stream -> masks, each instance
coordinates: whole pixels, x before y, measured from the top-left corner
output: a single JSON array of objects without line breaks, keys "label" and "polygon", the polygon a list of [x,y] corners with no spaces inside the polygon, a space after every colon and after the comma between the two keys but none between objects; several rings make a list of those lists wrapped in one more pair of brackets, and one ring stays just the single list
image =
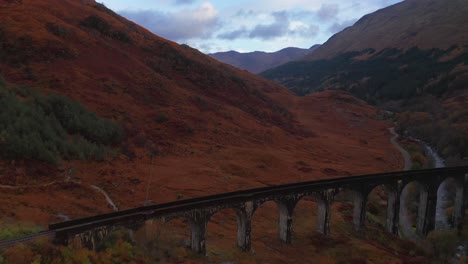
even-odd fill
[{"label": "stream", "polygon": [[[447,182],[443,182],[440,186],[437,192],[437,198],[438,196],[436,207],[436,229],[448,229],[450,228],[447,217],[446,217],[444,208],[446,207],[446,204],[450,202],[449,194],[447,190]],[[446,167],[445,162],[439,155],[436,150],[423,141],[413,138],[409,138],[419,143],[420,145],[424,147],[426,155],[430,157],[432,161],[432,168],[442,168]]]},{"label": "stream", "polygon": [[432,159],[433,163],[432,167],[435,168],[442,168],[446,167],[445,162],[437,152],[435,149],[430,146],[425,142],[415,138],[411,137],[408,138],[410,139],[417,142],[422,146],[424,147],[427,156],[428,156]]},{"label": "stream", "polygon": [[[438,190],[437,196],[440,197],[437,201],[436,210],[436,229],[444,229],[449,228],[449,224],[446,216],[445,215],[444,208],[446,203],[450,202],[448,192],[447,194],[446,182],[444,182]],[[400,212],[400,224],[401,228],[400,233],[401,236],[406,237],[413,240],[418,239],[413,229],[408,220],[408,214],[405,207],[402,206]],[[412,166],[411,155],[399,144],[397,140],[399,136],[396,132],[394,126],[388,130],[392,133],[391,143],[401,152],[404,159],[404,171],[411,170]],[[440,156],[435,149],[434,149],[426,143],[420,140],[413,138],[409,138],[417,142],[424,147],[427,156],[431,158],[433,162],[433,168],[441,168],[445,167],[445,162]],[[405,188],[402,192],[401,197],[401,201],[406,201],[408,194],[408,189]]]}]

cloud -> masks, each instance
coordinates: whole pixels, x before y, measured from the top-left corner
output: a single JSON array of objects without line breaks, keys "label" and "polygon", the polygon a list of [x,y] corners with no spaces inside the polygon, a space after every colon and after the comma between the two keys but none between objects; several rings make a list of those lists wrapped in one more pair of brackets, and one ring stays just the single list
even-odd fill
[{"label": "cloud", "polygon": [[241,17],[245,18],[252,17],[256,16],[257,14],[256,12],[250,9],[248,10],[246,10],[242,8],[243,9],[238,10],[234,16],[237,17]]},{"label": "cloud", "polygon": [[319,26],[315,25],[309,25],[303,22],[299,21],[291,21],[289,25],[289,33],[294,35],[298,35],[298,36],[311,38],[315,36],[319,33]]},{"label": "cloud", "polygon": [[280,12],[274,12],[269,15],[274,19],[270,24],[259,24],[255,25],[249,29],[247,27],[243,26],[237,29],[231,31],[227,31],[217,35],[217,39],[234,40],[243,38],[250,39],[270,40],[286,36],[298,36],[310,38],[319,33],[319,27],[313,24],[309,25],[299,20],[291,20],[291,17],[298,17],[297,12],[278,11]]},{"label": "cloud", "polygon": [[174,4],[179,5],[186,5],[194,3],[197,0],[174,0]]},{"label": "cloud", "polygon": [[288,31],[289,19],[285,10],[280,12],[275,12],[272,14],[274,18],[274,22],[270,24],[262,24],[256,25],[254,29],[249,33],[249,38],[259,38],[265,40],[271,39],[285,35]]},{"label": "cloud", "polygon": [[322,4],[320,8],[317,12],[317,15],[320,20],[325,21],[329,21],[334,19],[338,16],[339,10],[339,6],[336,4]]},{"label": "cloud", "polygon": [[[206,38],[211,37],[214,31],[219,27],[220,23],[218,15],[218,12],[211,3],[206,2],[193,9],[185,9],[174,12],[164,12],[156,10],[150,10],[134,11],[128,10],[120,11],[119,13],[129,19],[145,27],[160,36],[175,41],[180,41],[197,38]],[[177,0],[187,2],[189,0]]]},{"label": "cloud", "polygon": [[216,51],[229,49],[250,51],[255,50],[278,50],[286,46],[299,46],[304,47],[326,41],[331,35],[351,25],[361,16],[402,0],[351,0],[347,1],[339,0],[275,0],[230,1],[214,0],[134,0],[130,1],[114,0],[101,0],[112,9],[161,36],[181,43],[185,43],[203,50]]},{"label": "cloud", "polygon": [[329,27],[328,30],[329,32],[333,34],[339,32],[348,27],[353,25],[358,19],[349,19],[351,20],[347,20],[340,22],[336,22]]},{"label": "cloud", "polygon": [[217,37],[221,39],[232,40],[233,40],[245,37],[249,35],[248,30],[244,27],[241,28],[236,30],[230,31],[223,33],[219,34]]}]

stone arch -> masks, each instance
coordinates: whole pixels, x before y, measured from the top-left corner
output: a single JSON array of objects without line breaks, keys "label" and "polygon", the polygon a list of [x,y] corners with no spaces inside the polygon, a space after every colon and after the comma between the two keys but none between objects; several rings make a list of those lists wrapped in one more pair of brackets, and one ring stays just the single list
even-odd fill
[{"label": "stone arch", "polygon": [[117,228],[112,225],[104,226],[98,227],[91,229],[72,235],[68,237],[66,243],[71,244],[78,247],[83,247],[87,248],[91,250],[96,250],[98,245],[105,241],[111,233],[113,231]]},{"label": "stone arch", "polygon": [[317,203],[317,214],[316,231],[324,235],[328,235],[330,232],[330,226],[331,212],[330,207],[333,200],[333,190],[323,190],[325,191],[309,193],[302,198],[310,198]]},{"label": "stone arch", "polygon": [[138,247],[143,249],[146,251],[150,251],[154,254],[162,258],[165,256],[171,255],[176,251],[174,250],[184,244],[188,246],[187,242],[190,237],[190,231],[188,227],[188,223],[186,218],[182,216],[174,216],[169,218],[163,217],[154,217],[148,218],[143,223],[140,228],[133,228],[136,226],[128,226],[133,241]]},{"label": "stone arch", "polygon": [[341,188],[335,193],[335,197],[334,201],[338,199],[343,195],[346,194],[344,198],[351,202],[353,209],[352,220],[353,226],[356,231],[359,231],[363,229],[365,225],[366,213],[366,205],[367,201],[368,191],[362,189],[354,186],[346,187]]},{"label": "stone arch", "polygon": [[236,244],[244,251],[250,250],[251,218],[253,214],[253,210],[245,209],[249,206],[231,205],[233,206],[224,206],[218,210],[212,212],[207,220],[206,229],[206,246],[207,254],[211,254],[209,252],[229,250]]},{"label": "stone arch", "polygon": [[[463,207],[464,197],[464,180],[456,177],[447,177],[440,182],[437,186],[437,201],[436,205],[435,228],[436,230],[454,228],[461,228],[461,221],[463,217],[464,211]],[[450,207],[452,208],[451,212],[447,212],[446,209]]]},{"label": "stone arch", "polygon": [[318,206],[317,211],[317,220],[316,231],[324,235],[328,235],[330,232],[330,222],[331,212],[330,208],[331,202],[332,201],[331,196],[328,191],[323,194],[314,194],[312,195],[315,200],[316,201]]},{"label": "stone arch", "polygon": [[188,223],[190,227],[190,246],[193,251],[200,254],[205,255],[206,253],[206,235],[207,227],[210,217],[223,208],[211,207],[210,208],[198,209],[178,213],[173,215],[168,216],[164,217],[169,221],[175,218],[181,217],[185,219]]},{"label": "stone arch", "polygon": [[[275,197],[270,197],[266,199],[257,200],[253,202],[255,207],[255,217],[250,217],[251,228],[251,232],[250,237],[253,242],[257,241],[261,241],[267,239],[277,239],[279,230],[278,223],[279,225],[279,209],[278,204]],[[240,215],[242,218],[242,213],[243,212],[239,211]],[[248,220],[247,216],[245,219]]]},{"label": "stone arch", "polygon": [[[429,186],[424,182],[418,180],[406,182],[402,187],[402,192],[400,196],[401,204],[399,214],[402,235],[408,236],[411,238],[422,237],[426,236],[429,231],[433,229],[435,218],[435,213],[436,193],[431,192]],[[410,212],[406,206],[410,204],[417,205],[417,211],[415,224],[416,226],[416,232],[413,232],[409,220],[408,215]]]},{"label": "stone arch", "polygon": [[289,244],[292,240],[292,230],[293,218],[294,210],[297,204],[304,196],[303,194],[287,196],[274,200],[278,207],[279,215],[279,239],[283,242]]},{"label": "stone arch", "polygon": [[249,201],[240,205],[235,208],[237,227],[237,246],[243,251],[251,251],[252,221],[253,215],[258,205],[253,201]]},{"label": "stone arch", "polygon": [[[373,186],[372,187],[367,195],[366,204],[366,211],[370,211],[370,212],[375,214],[374,210],[380,210],[377,208],[370,208],[369,205],[370,205],[369,201],[374,199],[371,195],[381,194],[382,190],[387,197],[383,197],[386,203],[384,226],[388,233],[398,234],[399,213],[400,207],[400,199],[397,186],[390,184],[381,184]],[[379,198],[383,198],[380,195]]]}]

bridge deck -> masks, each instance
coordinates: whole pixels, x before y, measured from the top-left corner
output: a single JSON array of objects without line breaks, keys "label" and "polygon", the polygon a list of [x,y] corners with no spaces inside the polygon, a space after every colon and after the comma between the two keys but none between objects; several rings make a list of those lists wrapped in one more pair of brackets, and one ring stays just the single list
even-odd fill
[{"label": "bridge deck", "polygon": [[116,222],[126,221],[132,218],[146,214],[157,215],[163,215],[172,213],[179,211],[193,210],[219,203],[233,203],[275,195],[283,195],[306,190],[315,190],[341,187],[350,184],[375,182],[378,186],[382,182],[394,180],[417,180],[421,178],[442,175],[463,175],[468,174],[468,166],[462,167],[442,168],[412,171],[402,171],[337,178],[287,184],[271,186],[253,189],[243,190],[177,201],[161,204],[139,207],[101,215],[77,219],[53,224],[49,225],[49,230],[58,230],[78,228],[88,226],[108,225]]}]

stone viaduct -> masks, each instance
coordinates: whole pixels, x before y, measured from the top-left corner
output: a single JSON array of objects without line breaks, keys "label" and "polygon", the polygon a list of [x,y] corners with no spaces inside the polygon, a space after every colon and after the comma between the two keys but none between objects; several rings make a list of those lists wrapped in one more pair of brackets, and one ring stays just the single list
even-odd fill
[{"label": "stone viaduct", "polygon": [[49,230],[55,231],[55,242],[60,243],[67,243],[72,240],[77,239],[86,246],[93,248],[96,242],[105,238],[107,234],[117,226],[121,226],[135,230],[143,225],[145,221],[153,219],[162,219],[169,221],[174,218],[183,217],[187,219],[190,224],[191,242],[191,250],[201,254],[206,254],[206,237],[207,225],[213,215],[221,210],[230,208],[235,210],[237,217],[237,244],[243,251],[250,251],[251,244],[252,219],[257,208],[267,201],[273,201],[278,205],[279,213],[279,239],[285,243],[291,243],[292,225],[293,215],[296,204],[304,197],[312,197],[318,204],[317,222],[316,231],[326,235],[330,232],[331,205],[336,195],[345,190],[352,194],[353,206],[353,225],[356,230],[364,230],[366,215],[366,205],[370,191],[379,186],[383,186],[388,196],[386,214],[386,230],[396,235],[399,233],[399,216],[402,190],[410,183],[416,182],[420,189],[418,214],[416,226],[416,234],[423,237],[436,228],[436,216],[437,192],[440,185],[448,179],[452,179],[456,186],[453,219],[453,228],[461,229],[464,215],[464,200],[465,178],[468,174],[468,167],[458,167],[415,171],[396,172],[313,181],[267,187],[249,190],[245,190],[179,201],[163,204],[147,206],[92,217],[73,220],[49,225]]}]

